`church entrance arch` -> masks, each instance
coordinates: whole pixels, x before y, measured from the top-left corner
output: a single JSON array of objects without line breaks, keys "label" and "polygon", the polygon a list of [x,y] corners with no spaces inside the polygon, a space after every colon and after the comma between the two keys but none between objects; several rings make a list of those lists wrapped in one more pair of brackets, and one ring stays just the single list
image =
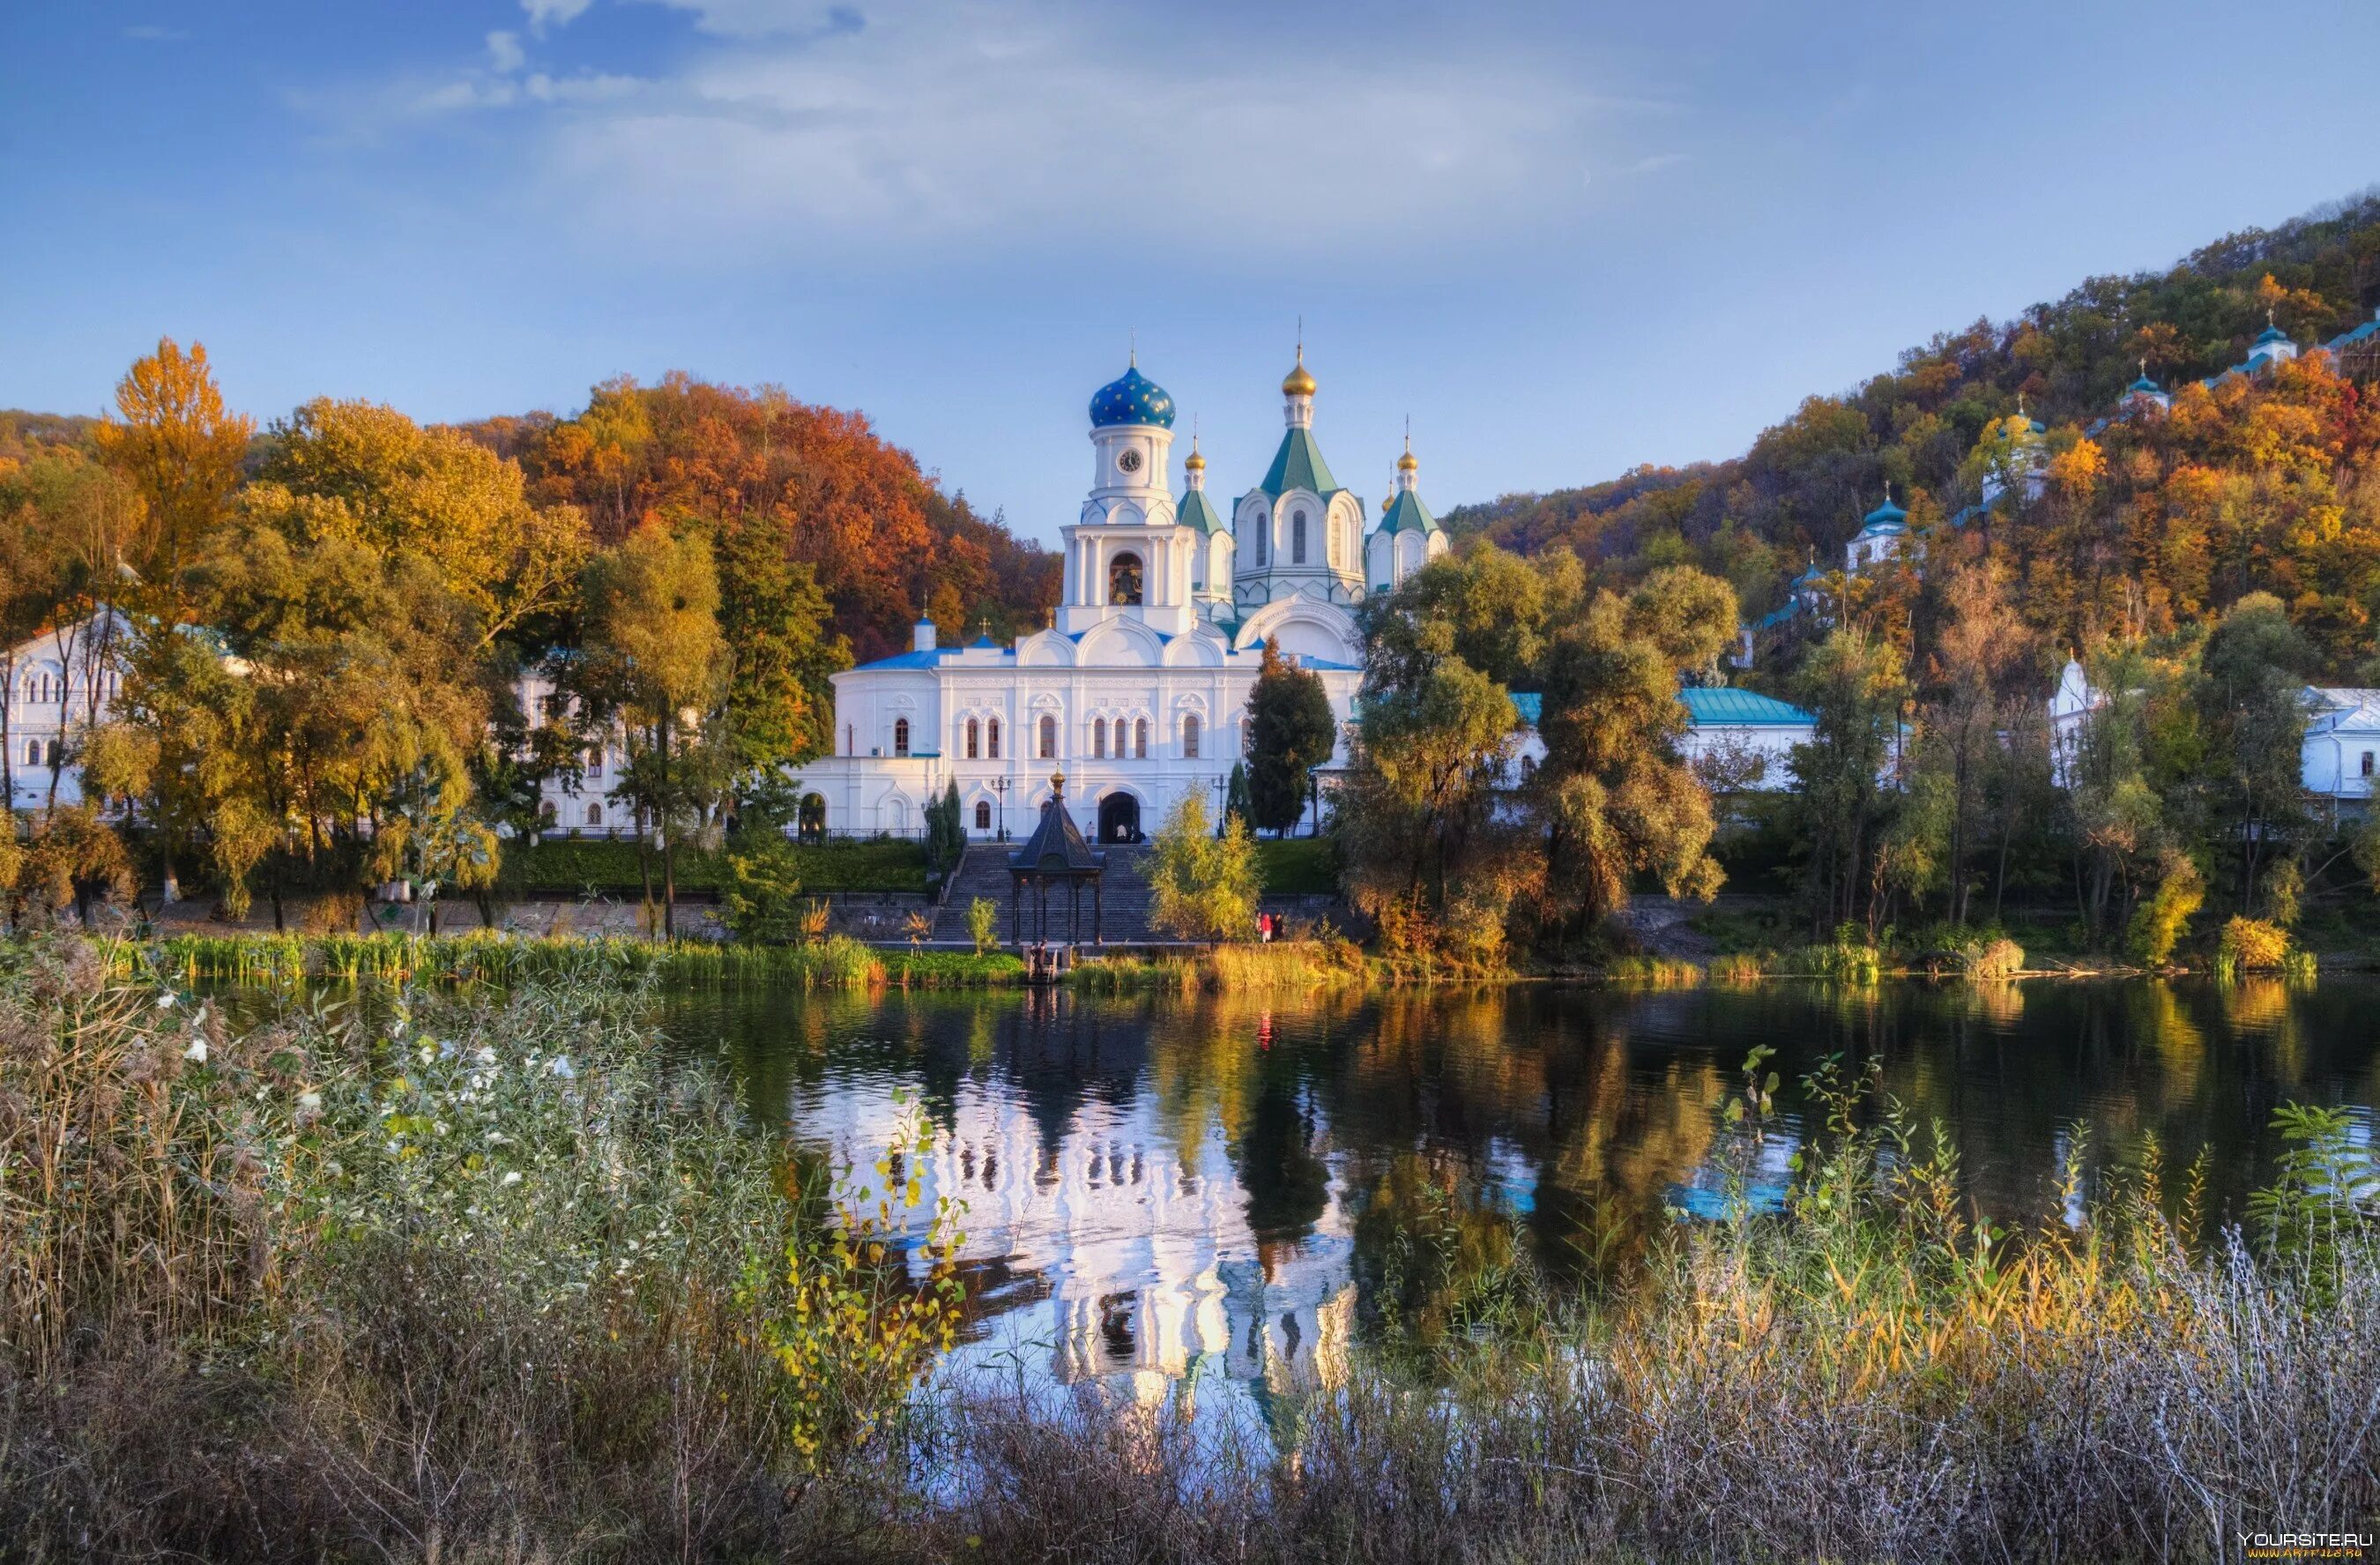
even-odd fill
[{"label": "church entrance arch", "polygon": [[814,791],[803,796],[799,802],[796,820],[798,838],[805,843],[822,844],[827,837],[827,806],[824,798]]},{"label": "church entrance arch", "polygon": [[1100,842],[1136,842],[1141,838],[1140,801],[1129,792],[1118,791],[1102,798],[1099,809],[1097,836]]}]

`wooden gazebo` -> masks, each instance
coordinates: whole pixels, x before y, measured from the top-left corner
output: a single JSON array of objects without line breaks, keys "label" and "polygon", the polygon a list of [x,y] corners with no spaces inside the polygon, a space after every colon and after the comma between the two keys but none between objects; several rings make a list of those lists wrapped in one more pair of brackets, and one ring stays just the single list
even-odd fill
[{"label": "wooden gazebo", "polygon": [[[1050,895],[1052,885],[1062,887],[1067,899],[1065,941],[1079,942],[1081,892],[1087,884],[1093,901],[1092,940],[1102,940],[1101,879],[1106,854],[1090,848],[1066,808],[1063,796],[1064,776],[1062,771],[1052,776],[1052,792],[1030,838],[1008,856],[1012,883],[1012,935],[1018,944],[1045,944],[1050,937]],[[1025,921],[1027,889],[1032,890],[1034,923],[1028,927]]]}]

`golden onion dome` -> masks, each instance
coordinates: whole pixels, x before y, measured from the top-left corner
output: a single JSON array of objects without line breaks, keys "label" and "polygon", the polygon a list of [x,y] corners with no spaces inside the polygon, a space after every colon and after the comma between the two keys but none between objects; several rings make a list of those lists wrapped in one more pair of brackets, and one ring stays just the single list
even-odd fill
[{"label": "golden onion dome", "polygon": [[1397,469],[1402,472],[1412,472],[1417,471],[1418,465],[1417,459],[1408,448],[1399,458],[1396,464]]},{"label": "golden onion dome", "polygon": [[1204,471],[1207,466],[1206,460],[1194,443],[1194,449],[1184,460],[1185,471]]},{"label": "golden onion dome", "polygon": [[1282,383],[1282,393],[1287,396],[1314,396],[1318,385],[1313,376],[1304,364],[1301,346],[1296,363]]}]

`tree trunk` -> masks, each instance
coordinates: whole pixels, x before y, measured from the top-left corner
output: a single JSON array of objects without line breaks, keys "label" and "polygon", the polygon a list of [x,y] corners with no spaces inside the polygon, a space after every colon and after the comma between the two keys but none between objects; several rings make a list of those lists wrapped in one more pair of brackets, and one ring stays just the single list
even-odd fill
[{"label": "tree trunk", "polygon": [[662,856],[663,871],[663,932],[666,939],[674,939],[674,862],[676,833],[673,832],[664,838]]}]

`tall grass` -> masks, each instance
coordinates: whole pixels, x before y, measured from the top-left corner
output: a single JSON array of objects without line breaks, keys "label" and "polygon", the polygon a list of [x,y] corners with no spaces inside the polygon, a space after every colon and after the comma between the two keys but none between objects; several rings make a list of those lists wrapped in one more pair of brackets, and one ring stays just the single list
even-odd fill
[{"label": "tall grass", "polygon": [[[631,938],[527,937],[485,932],[433,936],[387,932],[358,935],[176,935],[162,943],[162,971],[182,980],[273,984],[310,978],[412,982],[513,984],[528,981],[663,981],[698,985],[784,985],[805,989],[863,988],[889,983],[911,987],[957,987],[1014,983],[1023,968],[1014,956],[950,952],[880,952],[842,935],[805,945],[770,946],[689,941],[660,942]],[[141,954],[129,947],[116,948],[119,966]]]},{"label": "tall grass", "polygon": [[859,1182],[738,1127],[730,1095],[699,1072],[660,1075],[631,984],[535,982],[468,1007],[411,994],[370,1015],[353,1004],[309,1005],[244,1033],[171,987],[107,982],[107,957],[78,946],[0,948],[0,1555],[11,1559],[611,1559],[800,1557],[843,1535],[844,1507],[894,1492],[883,1464],[917,1374],[949,1342],[958,1297],[940,1225],[908,1261],[886,1248],[905,1192],[901,1144]]},{"label": "tall grass", "polygon": [[2079,1162],[2035,1227],[2008,1233],[1967,1216],[1955,1147],[1891,1111],[1863,1112],[1860,1091],[1830,1074],[1815,1084],[1818,1113],[1780,1210],[1753,1200],[1767,1088],[1755,1078],[1740,1104],[1730,1214],[1658,1244],[1640,1280],[1602,1303],[1562,1307],[1548,1292],[1496,1283],[1500,1325],[1449,1335],[1423,1370],[1364,1353],[1342,1380],[1270,1391],[1268,1425],[1212,1427],[1165,1413],[1120,1421],[1059,1397],[995,1393],[940,1421],[936,1456],[968,1480],[935,1519],[934,1540],[956,1552],[978,1539],[986,1557],[1135,1559],[1195,1561],[1785,1560],[2217,1560],[2238,1558],[2242,1533],[2369,1530],[2380,1495],[2380,1241],[2364,1209],[2374,1170],[2339,1117],[2307,1117],[2294,1134],[2328,1143],[2291,1165],[2298,1229],[2226,1229],[2202,1253],[2185,1241],[2204,1216],[2196,1176],[2168,1192],[2154,1154],[2096,1204],[2078,1202]]},{"label": "tall grass", "polygon": [[1193,954],[1100,957],[1076,962],[1068,974],[1070,985],[1091,993],[1160,992],[1312,990],[1366,979],[1376,971],[1354,942],[1337,938],[1263,944],[1232,943],[1213,945]]}]

